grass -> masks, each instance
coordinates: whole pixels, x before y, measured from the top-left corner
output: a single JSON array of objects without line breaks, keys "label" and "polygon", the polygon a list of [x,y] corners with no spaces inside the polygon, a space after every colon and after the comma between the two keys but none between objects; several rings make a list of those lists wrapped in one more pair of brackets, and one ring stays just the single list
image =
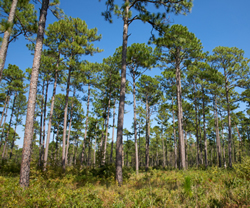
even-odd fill
[{"label": "grass", "polygon": [[173,170],[162,170],[150,169],[147,173],[141,172],[137,177],[131,169],[124,169],[124,183],[120,188],[114,181],[115,170],[113,166],[108,166],[97,169],[86,169],[82,170],[70,168],[63,175],[61,169],[50,169],[44,173],[32,167],[30,184],[29,188],[23,189],[19,187],[19,175],[14,173],[1,172],[0,181],[0,206],[3,207],[97,207],[179,207],[250,207],[250,161],[248,158],[243,164],[237,165],[231,170],[220,169],[216,167],[209,168],[208,170],[202,170],[194,169],[185,171]]}]

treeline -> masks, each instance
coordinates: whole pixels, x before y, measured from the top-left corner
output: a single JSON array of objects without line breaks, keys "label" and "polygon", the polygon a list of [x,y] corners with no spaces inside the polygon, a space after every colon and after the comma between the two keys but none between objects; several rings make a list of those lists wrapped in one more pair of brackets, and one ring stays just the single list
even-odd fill
[{"label": "treeline", "polygon": [[[122,185],[122,166],[134,167],[138,175],[139,168],[143,168],[147,171],[150,166],[186,169],[190,167],[227,166],[231,168],[233,163],[241,162],[243,156],[250,155],[249,122],[249,59],[244,56],[244,51],[235,47],[216,47],[211,54],[204,51],[200,40],[183,25],[166,26],[164,21],[165,13],[154,14],[147,10],[147,2],[167,8],[167,12],[186,13],[192,8],[192,2],[187,0],[177,1],[124,1],[122,8],[115,5],[113,1],[107,1],[107,11],[103,13],[107,20],[112,21],[112,11],[123,17],[124,28],[123,35],[123,45],[117,48],[113,55],[104,59],[102,63],[91,63],[85,60],[85,55],[92,55],[103,51],[94,46],[94,42],[102,40],[96,28],[89,29],[84,20],[65,16],[57,6],[58,2],[43,0],[40,12],[39,22],[37,23],[33,4],[28,1],[4,1],[0,5],[9,17],[5,22],[4,37],[2,41],[0,57],[3,69],[9,43],[23,33],[28,39],[37,32],[36,43],[32,42],[28,47],[34,54],[33,67],[23,72],[18,66],[9,64],[1,73],[1,138],[0,149],[3,161],[10,161],[21,164],[20,183],[23,187],[29,185],[30,160],[32,159],[41,170],[46,171],[47,166],[60,166],[65,170],[67,166],[89,167],[93,168],[116,163],[116,180]],[[159,34],[150,38],[149,45],[134,43],[128,46],[128,27],[135,19],[150,23]],[[124,121],[131,124],[131,130],[123,129],[125,103],[133,105],[133,119]],[[14,142],[21,137],[17,132],[18,125],[24,125],[25,129],[23,149],[18,149]],[[45,29],[47,11],[51,11],[59,19]],[[157,67],[162,69],[162,74],[154,77],[144,75],[146,71]],[[31,10],[28,20],[20,11],[28,12],[27,7]],[[124,99],[126,93],[132,93],[133,100]],[[139,13],[133,17],[130,9],[134,9]],[[239,108],[242,103],[246,103],[246,109]],[[25,85],[27,79],[31,85]],[[29,98],[25,96],[29,89]],[[21,120],[26,114],[26,121]],[[115,138],[115,127],[118,133]],[[58,93],[59,86],[63,89]],[[85,113],[82,105],[86,106]],[[25,19],[18,18],[18,14]]]}]

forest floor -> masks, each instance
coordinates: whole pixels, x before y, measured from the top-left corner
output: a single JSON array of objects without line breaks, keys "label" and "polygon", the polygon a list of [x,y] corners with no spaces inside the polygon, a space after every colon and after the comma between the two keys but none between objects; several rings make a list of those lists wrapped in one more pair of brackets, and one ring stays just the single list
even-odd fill
[{"label": "forest floor", "polygon": [[25,189],[20,188],[18,169],[14,164],[6,164],[0,168],[0,206],[5,207],[102,207],[186,207],[250,207],[250,160],[248,157],[243,163],[234,165],[234,168],[229,170],[222,168],[210,167],[206,170],[196,169],[192,169],[184,171],[174,170],[151,169],[146,173],[141,171],[137,177],[135,173],[132,169],[125,168],[123,171],[124,178],[123,185],[120,187],[115,184],[114,179],[115,168],[111,165],[96,169],[86,169],[82,170],[75,168],[70,168],[64,173],[59,169],[50,169],[45,172],[38,170],[32,166],[30,180],[29,188]]}]

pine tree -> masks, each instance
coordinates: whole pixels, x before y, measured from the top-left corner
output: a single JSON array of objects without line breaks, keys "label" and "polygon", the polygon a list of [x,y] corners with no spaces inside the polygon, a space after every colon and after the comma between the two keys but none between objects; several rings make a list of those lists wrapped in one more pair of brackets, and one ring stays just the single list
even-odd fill
[{"label": "pine tree", "polygon": [[228,122],[228,141],[229,163],[229,167],[232,168],[232,135],[231,112],[231,108],[230,97],[232,94],[233,89],[238,85],[238,87],[242,79],[243,81],[245,76],[248,73],[249,69],[248,64],[249,60],[245,58],[244,57],[244,51],[239,49],[235,47],[230,48],[228,47],[222,47],[220,46],[213,49],[213,54],[211,57],[211,61],[213,62],[213,66],[218,69],[222,69],[224,73],[224,83],[226,95],[227,110]]},{"label": "pine tree", "polygon": [[181,168],[185,169],[185,151],[183,131],[183,118],[182,101],[181,76],[181,72],[186,65],[194,58],[200,56],[202,47],[200,42],[193,33],[189,32],[187,28],[183,26],[179,25],[174,25],[169,28],[170,29],[166,28],[161,37],[155,40],[155,43],[164,50],[167,49],[167,52],[164,52],[163,55],[166,59],[165,62],[173,65],[175,69],[176,78],[177,94],[178,118],[178,127],[180,147],[181,163]]},{"label": "pine tree", "polygon": [[[192,6],[192,0],[166,0],[162,1],[136,0],[131,1],[129,0],[124,0],[121,7],[115,4],[114,0],[106,0],[107,10],[102,14],[108,22],[112,22],[112,11],[119,17],[123,18],[123,32],[122,55],[122,60],[120,92],[119,108],[118,117],[117,133],[116,164],[116,179],[120,187],[122,184],[122,143],[123,127],[124,115],[126,79],[126,61],[128,38],[128,28],[131,23],[136,20],[140,20],[145,23],[146,22],[152,25],[152,27],[160,30],[165,23],[166,13],[158,13],[156,14],[149,11],[148,6],[152,4],[157,8],[164,7],[167,13],[170,12],[174,12],[176,15],[181,13],[185,14],[189,12]],[[134,16],[132,16],[132,10],[138,13]]]}]

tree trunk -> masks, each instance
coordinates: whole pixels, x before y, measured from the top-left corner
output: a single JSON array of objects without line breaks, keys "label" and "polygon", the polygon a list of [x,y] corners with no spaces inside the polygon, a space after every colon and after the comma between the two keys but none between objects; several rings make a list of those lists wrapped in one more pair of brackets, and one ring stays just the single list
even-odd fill
[{"label": "tree trunk", "polygon": [[[125,14],[123,19],[124,23],[123,30],[123,34],[122,55],[122,61],[121,78],[120,97],[119,106],[118,119],[117,132],[116,153],[116,182],[117,180],[119,186],[121,186],[123,181],[122,172],[122,159],[123,133],[124,113],[125,100],[126,80],[126,56],[127,52],[128,28],[128,21],[129,5],[127,5],[125,9]],[[126,0],[126,3],[129,4],[129,0]]]},{"label": "tree trunk", "polygon": [[43,125],[43,115],[44,107],[43,109],[44,96],[44,92],[45,80],[43,80],[42,89],[41,107],[40,118],[40,127],[39,142],[39,159],[38,164],[39,168],[41,166],[42,156],[42,131],[43,127],[42,129]]},{"label": "tree trunk", "polygon": [[90,99],[90,83],[88,83],[88,91],[87,106],[86,120],[85,123],[85,131],[83,144],[82,148],[81,159],[81,166],[83,165],[85,150],[86,140],[87,136],[88,120],[89,109]]},{"label": "tree trunk", "polygon": [[49,4],[49,0],[43,0],[42,3],[42,7],[40,11],[40,15],[38,25],[37,37],[34,56],[31,76],[28,103],[25,129],[24,138],[22,157],[21,167],[20,174],[20,182],[19,182],[21,187],[28,187],[29,185],[30,162],[31,151],[31,147],[33,135],[33,130],[34,118],[35,108],[37,89],[37,85],[39,73],[40,63],[43,43],[45,27],[47,12]]},{"label": "tree trunk", "polygon": [[199,165],[200,156],[199,153],[199,135],[198,120],[198,113],[197,100],[196,95],[194,99],[195,107],[195,114],[196,130],[196,150],[197,148],[196,162],[197,168]]},{"label": "tree trunk", "polygon": [[96,159],[96,147],[97,133],[96,135],[97,129],[97,124],[96,122],[96,126],[95,137],[94,149],[94,153],[93,158],[94,156],[93,161],[93,165],[95,169]]},{"label": "tree trunk", "polygon": [[91,152],[92,146],[91,148],[92,144],[92,141],[90,137],[88,145],[88,162],[87,163],[89,167],[91,165],[91,161],[90,163],[91,159]]},{"label": "tree trunk", "polygon": [[161,126],[161,134],[162,144],[163,158],[163,168],[165,168],[166,164],[166,160],[165,147],[163,133],[163,126]]},{"label": "tree trunk", "polygon": [[141,144],[140,131],[140,122],[139,125],[139,130],[138,135],[139,133],[138,137],[139,135],[139,149],[138,154],[139,166],[140,168],[141,162],[141,157],[140,152],[141,148]]},{"label": "tree trunk", "polygon": [[200,141],[199,145],[201,146],[199,146],[200,150],[199,148],[200,154],[200,162],[203,166],[203,150],[202,152],[203,148],[202,144],[201,140],[202,142],[201,128],[201,115],[202,114],[198,113],[199,120],[198,124],[199,123],[198,127],[199,129],[199,134],[200,140],[198,141]]},{"label": "tree trunk", "polygon": [[206,130],[206,126],[205,111],[205,103],[204,92],[205,94],[203,87],[202,89],[202,93],[203,97],[202,95],[203,107],[202,106],[203,110],[203,129],[204,127],[203,131],[204,135],[203,134],[204,138],[204,142],[205,148],[204,146],[205,158],[205,168],[207,169],[208,164],[208,160],[207,156],[208,158],[207,149],[207,143]]},{"label": "tree trunk", "polygon": [[113,124],[112,137],[111,148],[110,159],[110,163],[113,163],[113,148],[114,138],[115,124],[115,108],[116,110],[115,103],[116,105],[116,100],[114,100],[113,116]]},{"label": "tree trunk", "polygon": [[[178,126],[179,136],[180,148],[180,152],[181,168],[185,170],[186,169],[185,162],[185,147],[183,133],[183,118],[182,109],[181,86],[181,79],[180,64],[179,57],[178,58],[177,56],[176,67],[176,80],[177,92],[177,96],[178,114]],[[177,51],[178,56],[179,56],[179,49]]]},{"label": "tree trunk", "polygon": [[68,159],[69,143],[71,130],[72,120],[73,109],[74,105],[75,91],[75,86],[74,89],[73,95],[71,108],[70,115],[70,119],[68,132],[67,139],[66,151],[65,156],[65,164],[67,167],[68,163]]},{"label": "tree trunk", "polygon": [[230,107],[229,98],[229,94],[228,83],[226,71],[224,68],[225,80],[226,95],[227,105],[228,121],[228,147],[229,157],[229,161],[228,165],[231,169],[232,167],[232,143],[231,122]]},{"label": "tree trunk", "polygon": [[177,168],[177,141],[176,137],[175,122],[175,115],[174,108],[174,104],[173,95],[172,98],[172,110],[173,122],[173,126],[174,142],[174,166],[176,170]]},{"label": "tree trunk", "polygon": [[6,96],[4,107],[2,111],[2,113],[0,123],[0,128],[2,126],[2,122],[3,120],[6,107],[7,104],[7,107],[10,99],[9,98],[9,90]]},{"label": "tree trunk", "polygon": [[220,142],[219,129],[218,113],[217,110],[217,98],[215,95],[214,99],[215,103],[215,118],[216,134],[216,139],[217,153],[219,165],[219,167],[222,167],[221,160],[221,146]]},{"label": "tree trunk", "polygon": [[65,170],[66,162],[65,164],[66,160],[65,158],[66,150],[65,145],[66,147],[66,139],[67,123],[68,106],[68,104],[69,90],[70,84],[71,70],[71,66],[69,69],[68,76],[66,92],[65,102],[64,115],[64,120],[63,137],[62,154],[62,164],[63,170]]},{"label": "tree trunk", "polygon": [[[5,152],[6,148],[9,135],[10,130],[11,128],[12,120],[14,112],[16,99],[17,95],[17,93],[15,93],[13,103],[11,115],[8,129],[5,139],[5,142],[2,154],[2,159],[6,158],[5,157]],[[14,141],[14,138],[13,139]]]},{"label": "tree trunk", "polygon": [[49,146],[50,138],[51,129],[52,121],[54,106],[56,92],[57,82],[58,71],[57,71],[59,63],[58,64],[59,60],[57,63],[56,69],[55,76],[54,80],[55,79],[53,88],[53,92],[51,102],[51,106],[49,118],[48,129],[46,143],[46,147],[44,157],[44,171],[46,170],[48,155]]},{"label": "tree trunk", "polygon": [[[10,159],[12,158],[13,153],[13,149],[15,145],[15,139],[17,127],[17,122],[15,124],[15,129],[13,139],[11,146]],[[17,120],[18,120],[18,115],[16,119]]]},{"label": "tree trunk", "polygon": [[145,171],[147,171],[149,167],[149,143],[150,127],[150,123],[149,125],[150,120],[149,115],[150,113],[148,101],[148,97],[146,94],[146,149],[145,160],[146,158],[145,163]]},{"label": "tree trunk", "polygon": [[241,149],[242,145],[242,141],[240,133],[236,124],[235,125],[236,129],[238,133],[239,139],[239,161],[241,164],[242,151],[242,147]]},{"label": "tree trunk", "polygon": [[11,6],[9,15],[7,23],[8,23],[9,27],[4,33],[4,35],[1,46],[0,53],[0,81],[1,83],[3,69],[4,69],[5,62],[8,48],[10,35],[11,35],[11,31],[13,27],[13,23],[17,6],[18,0],[12,0],[12,4]]},{"label": "tree trunk", "polygon": [[109,122],[110,106],[111,96],[111,92],[109,93],[108,108],[107,120],[106,125],[106,131],[105,135],[104,148],[103,152],[102,165],[104,165],[106,161],[106,150],[107,144],[108,132]]},{"label": "tree trunk", "polygon": [[46,117],[47,101],[48,94],[49,80],[47,80],[45,94],[44,110],[43,121],[43,138],[42,142],[43,140],[42,149],[42,159],[44,159],[44,154],[45,138],[45,129]]},{"label": "tree trunk", "polygon": [[5,124],[6,122],[7,116],[9,105],[9,103],[10,97],[9,97],[7,106],[5,114],[4,122],[2,127],[2,131],[0,145],[0,149],[1,149],[3,137],[4,135]]},{"label": "tree trunk", "polygon": [[139,168],[139,164],[138,151],[137,136],[137,127],[136,112],[136,96],[135,75],[135,71],[133,66],[133,99],[134,115],[134,131],[135,147],[135,159],[136,173],[138,176]]}]

